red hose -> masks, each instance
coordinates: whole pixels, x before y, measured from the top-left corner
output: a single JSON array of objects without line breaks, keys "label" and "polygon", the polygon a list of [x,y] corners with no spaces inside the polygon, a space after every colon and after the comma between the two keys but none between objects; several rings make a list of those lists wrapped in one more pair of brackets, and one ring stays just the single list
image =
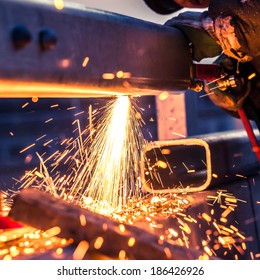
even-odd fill
[{"label": "red hose", "polygon": [[255,153],[259,163],[260,163],[260,147],[257,141],[257,139],[253,131],[253,129],[249,120],[243,108],[239,108],[241,109],[238,109],[238,113],[240,118],[247,133],[249,140],[250,140],[253,152]]}]

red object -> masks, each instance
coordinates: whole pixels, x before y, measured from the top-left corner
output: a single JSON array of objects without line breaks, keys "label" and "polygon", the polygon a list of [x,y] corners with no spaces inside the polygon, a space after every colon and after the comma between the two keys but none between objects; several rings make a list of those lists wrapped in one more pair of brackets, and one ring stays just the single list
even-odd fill
[{"label": "red object", "polygon": [[220,65],[212,64],[194,64],[193,70],[193,74],[195,78],[201,79],[209,82],[214,80],[220,77],[221,71],[220,72],[221,68],[218,66]]},{"label": "red object", "polygon": [[240,108],[238,111],[239,117],[240,117],[244,127],[247,133],[249,140],[250,140],[253,152],[255,153],[260,164],[260,147],[257,141],[257,139],[253,131],[253,129],[249,120],[246,114],[246,113],[243,108]]},{"label": "red object", "polygon": [[0,229],[6,229],[19,228],[23,227],[23,225],[19,223],[16,222],[8,217],[0,216]]}]

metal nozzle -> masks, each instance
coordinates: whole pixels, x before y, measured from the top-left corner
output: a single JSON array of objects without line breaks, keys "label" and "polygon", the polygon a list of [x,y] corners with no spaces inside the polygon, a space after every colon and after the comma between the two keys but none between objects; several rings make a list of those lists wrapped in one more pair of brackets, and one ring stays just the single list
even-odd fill
[{"label": "metal nozzle", "polygon": [[223,90],[221,91],[225,91],[227,88],[231,87],[233,88],[237,86],[237,81],[235,75],[230,75],[232,76],[229,76],[223,79],[221,79],[216,82],[218,86],[218,89]]}]

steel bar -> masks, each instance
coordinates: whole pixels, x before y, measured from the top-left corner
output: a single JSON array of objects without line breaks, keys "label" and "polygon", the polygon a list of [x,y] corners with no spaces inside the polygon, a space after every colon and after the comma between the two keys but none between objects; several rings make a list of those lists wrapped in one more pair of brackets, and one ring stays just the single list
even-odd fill
[{"label": "steel bar", "polygon": [[56,10],[53,3],[37,3],[30,1],[11,1],[1,0],[0,5],[0,97],[30,97],[34,96],[43,97],[91,97],[124,94],[133,95],[154,94],[159,91],[167,90],[172,91],[179,91],[187,88],[190,78],[190,72],[191,58],[189,52],[188,42],[182,33],[177,29],[109,12],[85,8],[84,6],[66,7],[61,10]]}]

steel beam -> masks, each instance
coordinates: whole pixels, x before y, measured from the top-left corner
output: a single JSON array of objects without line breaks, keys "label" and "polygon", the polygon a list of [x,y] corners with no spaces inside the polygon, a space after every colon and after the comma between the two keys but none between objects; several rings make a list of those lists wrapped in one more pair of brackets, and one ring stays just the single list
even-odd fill
[{"label": "steel beam", "polygon": [[34,96],[43,97],[92,97],[122,94],[135,95],[153,94],[164,90],[173,91],[186,89],[189,83],[191,59],[189,52],[188,42],[182,33],[176,29],[109,12],[89,9],[77,6],[73,8],[66,7],[58,11],[53,5],[23,1],[11,1],[1,0],[0,5],[0,97],[30,97]]}]

